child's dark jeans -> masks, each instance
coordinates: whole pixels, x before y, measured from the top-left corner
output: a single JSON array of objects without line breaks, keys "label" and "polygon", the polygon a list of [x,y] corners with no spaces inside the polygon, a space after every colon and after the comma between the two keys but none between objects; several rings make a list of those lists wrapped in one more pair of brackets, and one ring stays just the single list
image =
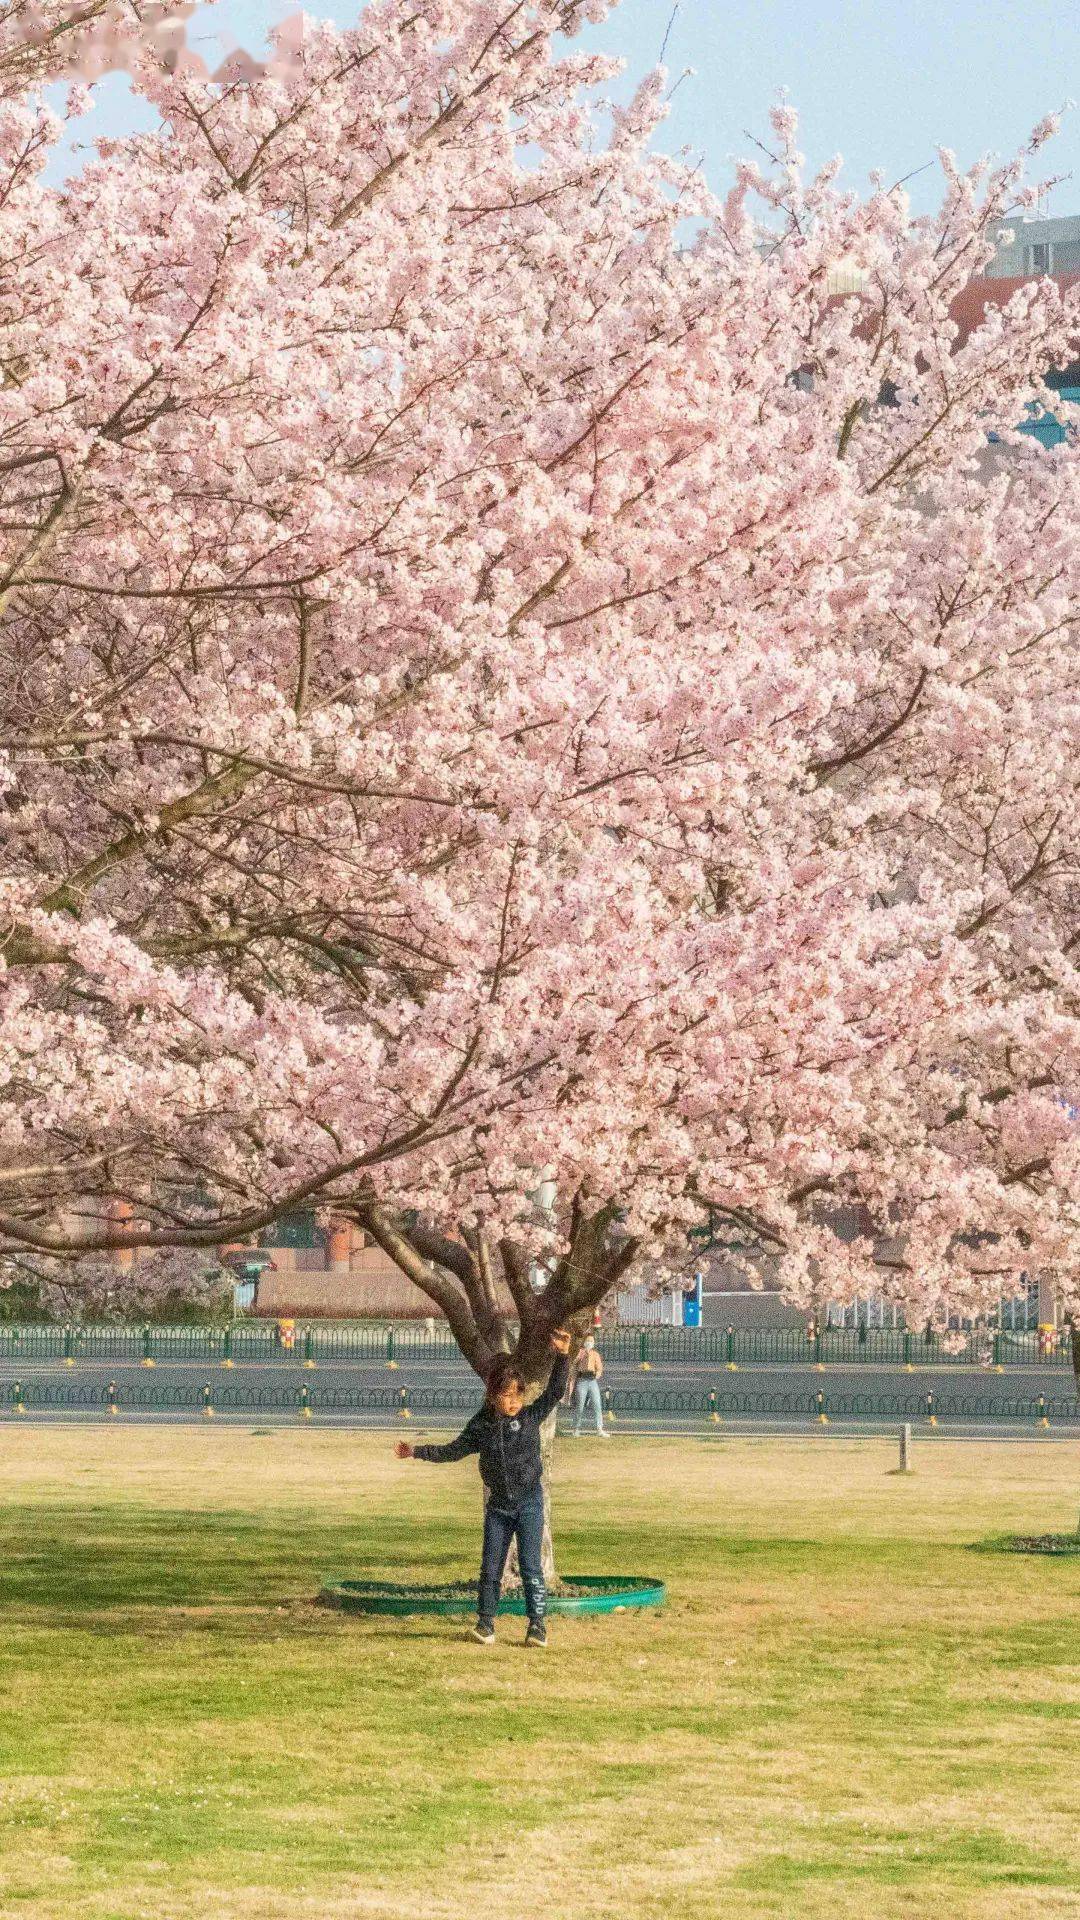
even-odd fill
[{"label": "child's dark jeans", "polygon": [[520,1569],[529,1620],[542,1621],[545,1615],[546,1593],[542,1567],[544,1508],[542,1487],[538,1486],[515,1509],[503,1509],[489,1501],[486,1507],[478,1611],[481,1620],[494,1622],[499,1599],[502,1578],[512,1539],[516,1536]]}]

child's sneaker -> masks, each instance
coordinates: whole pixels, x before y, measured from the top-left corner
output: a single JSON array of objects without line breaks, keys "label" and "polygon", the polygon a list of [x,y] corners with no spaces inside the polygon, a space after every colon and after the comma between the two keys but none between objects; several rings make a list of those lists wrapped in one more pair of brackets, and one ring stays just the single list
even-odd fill
[{"label": "child's sneaker", "polygon": [[546,1626],[542,1621],[530,1621],[525,1643],[527,1648],[545,1648],[547,1644]]},{"label": "child's sneaker", "polygon": [[485,1645],[492,1645],[495,1641],[495,1631],[492,1622],[479,1618],[472,1630],[471,1636],[475,1642]]}]

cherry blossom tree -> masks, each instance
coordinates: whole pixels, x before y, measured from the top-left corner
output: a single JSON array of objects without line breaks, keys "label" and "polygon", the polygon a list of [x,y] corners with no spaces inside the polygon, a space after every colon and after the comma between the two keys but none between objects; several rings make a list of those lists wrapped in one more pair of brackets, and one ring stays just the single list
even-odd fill
[{"label": "cherry blossom tree", "polygon": [[603,0],[370,0],[354,30],[289,26],[264,71],[207,78],[181,59],[132,61],[161,129],[108,143],[61,187],[41,172],[60,122],[32,96],[23,37],[0,120],[0,623],[4,819],[0,1233],[9,1252],[69,1259],[118,1247],[213,1247],[307,1204],[358,1220],[444,1313],[474,1367],[513,1346],[531,1382],[547,1372],[551,1326],[586,1316],[636,1260],[673,1261],[701,1215],[776,1261],[792,1298],[885,1290],[921,1319],[984,1309],[1024,1271],[1052,1269],[1074,1310],[1080,1216],[1077,802],[1080,470],[1072,443],[1049,450],[1014,430],[1080,332],[1076,301],[1048,280],[1023,288],[961,340],[950,308],[1034,192],[1017,164],[962,173],[944,152],[940,211],[915,219],[901,186],[842,192],[833,169],[806,179],[789,109],[773,114],[774,150],[716,200],[694,163],[655,152],[666,82],[651,75],[628,106],[604,106],[611,63],[573,51],[574,29],[609,12]]},{"label": "cherry blossom tree", "polygon": [[224,1321],[232,1317],[233,1276],[213,1251],[187,1248],[165,1249],[141,1255],[87,1254],[77,1262],[32,1251],[9,1253],[0,1270],[0,1318],[22,1322],[44,1319],[65,1324],[115,1322],[128,1324]]}]

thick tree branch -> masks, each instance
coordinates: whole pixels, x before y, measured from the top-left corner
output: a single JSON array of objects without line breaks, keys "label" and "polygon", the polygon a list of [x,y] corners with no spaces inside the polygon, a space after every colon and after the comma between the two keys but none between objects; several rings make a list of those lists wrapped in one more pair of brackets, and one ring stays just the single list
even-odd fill
[{"label": "thick tree branch", "polygon": [[432,1263],[413,1242],[412,1231],[401,1229],[381,1207],[373,1204],[357,1209],[357,1218],[362,1226],[405,1275],[444,1313],[462,1353],[482,1379],[485,1375],[493,1352],[480,1333],[463,1290],[445,1273],[436,1272]]}]

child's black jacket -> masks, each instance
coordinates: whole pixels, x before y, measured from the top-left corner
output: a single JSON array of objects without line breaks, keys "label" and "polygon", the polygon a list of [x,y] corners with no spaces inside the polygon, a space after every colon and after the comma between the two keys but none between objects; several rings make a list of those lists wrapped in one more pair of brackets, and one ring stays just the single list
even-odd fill
[{"label": "child's black jacket", "polygon": [[512,1418],[498,1414],[486,1401],[456,1438],[448,1443],[416,1446],[415,1458],[438,1463],[460,1459],[478,1452],[481,1477],[495,1506],[514,1509],[535,1490],[540,1482],[542,1469],[539,1428],[562,1398],[570,1368],[565,1356],[557,1357],[549,1382],[537,1399]]}]

